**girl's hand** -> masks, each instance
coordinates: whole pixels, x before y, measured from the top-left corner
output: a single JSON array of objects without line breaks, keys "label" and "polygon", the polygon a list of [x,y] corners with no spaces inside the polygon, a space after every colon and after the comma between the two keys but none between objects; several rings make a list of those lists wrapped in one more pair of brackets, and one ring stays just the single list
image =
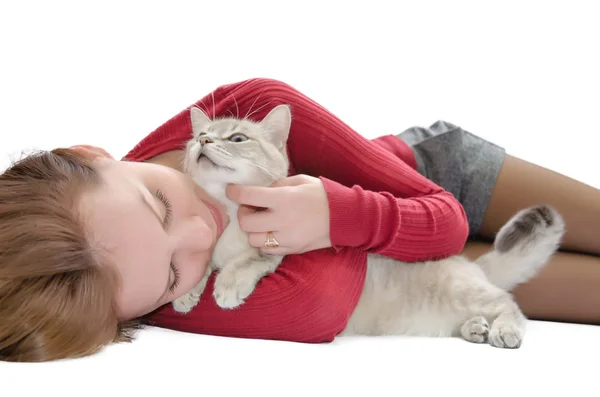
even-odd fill
[{"label": "girl's hand", "polygon": [[[331,247],[329,228],[329,210],[327,198],[324,188],[320,179],[305,175],[296,175],[275,182],[271,187],[262,187],[239,185],[228,185],[226,193],[230,199],[240,204],[238,218],[241,229],[248,233],[250,245],[260,249],[266,253],[277,255],[298,254],[318,249]],[[265,248],[264,244],[267,239],[267,232],[272,232],[280,246],[276,248]]]}]

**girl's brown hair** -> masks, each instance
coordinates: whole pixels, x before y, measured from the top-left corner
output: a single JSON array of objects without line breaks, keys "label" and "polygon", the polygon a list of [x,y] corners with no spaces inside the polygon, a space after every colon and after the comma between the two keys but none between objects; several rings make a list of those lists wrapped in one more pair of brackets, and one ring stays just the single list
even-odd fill
[{"label": "girl's brown hair", "polygon": [[85,356],[95,352],[111,342],[130,341],[133,333],[140,325],[139,321],[119,323],[115,300],[118,277],[99,252],[90,245],[77,209],[79,199],[84,191],[101,187],[100,176],[88,160],[73,150],[59,149],[32,154],[13,164],[0,177],[0,361],[42,361]]}]

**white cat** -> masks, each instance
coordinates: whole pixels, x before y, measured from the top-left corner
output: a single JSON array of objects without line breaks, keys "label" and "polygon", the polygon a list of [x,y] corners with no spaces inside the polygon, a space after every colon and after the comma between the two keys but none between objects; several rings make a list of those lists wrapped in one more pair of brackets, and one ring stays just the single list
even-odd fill
[{"label": "white cat", "polygon": [[[558,248],[564,232],[564,222],[560,215],[549,206],[538,206],[520,211],[503,226],[495,238],[493,249],[473,262],[459,256],[418,263],[406,263],[374,254],[368,254],[366,281],[359,301],[342,335],[407,335],[445,337],[460,336],[469,341],[478,343],[487,342],[495,347],[518,348],[524,336],[526,319],[508,291],[536,275]],[[288,105],[276,106],[260,123],[232,118],[212,120],[198,108],[191,108],[193,138],[187,146],[184,169],[206,190],[227,205],[231,222],[217,244],[211,270],[220,269],[215,281],[214,298],[223,309],[240,306],[263,276],[275,270],[283,258],[268,256],[249,246],[246,234],[240,230],[237,220],[237,205],[226,198],[224,192],[227,183],[268,186],[274,181],[287,176],[288,162],[285,148],[291,122],[291,115]],[[192,291],[172,303],[176,311],[187,312],[197,303],[210,272]]]},{"label": "white cat", "polygon": [[276,269],[284,257],[264,254],[258,249],[249,245],[247,234],[240,229],[237,216],[239,205],[226,197],[225,190],[229,183],[263,186],[270,186],[273,181],[287,177],[289,162],[286,150],[286,144],[291,122],[291,114],[288,105],[276,106],[259,124],[247,119],[227,118],[212,120],[201,110],[195,107],[191,109],[193,137],[186,146],[183,168],[192,178],[210,194],[226,205],[230,221],[216,244],[210,266],[200,283],[187,293],[173,302],[174,310],[185,313],[189,311],[197,304],[212,270],[220,270],[215,279],[214,297],[219,307],[232,309],[239,306],[254,289],[259,280]]}]

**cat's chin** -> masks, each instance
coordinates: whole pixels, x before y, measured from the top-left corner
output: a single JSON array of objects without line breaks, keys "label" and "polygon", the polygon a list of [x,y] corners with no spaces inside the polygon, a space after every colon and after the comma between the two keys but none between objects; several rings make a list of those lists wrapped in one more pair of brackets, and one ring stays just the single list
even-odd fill
[{"label": "cat's chin", "polygon": [[203,185],[209,184],[224,185],[231,183],[239,183],[239,176],[231,170],[217,165],[209,164],[207,165],[199,163],[192,173],[192,177],[199,183]]},{"label": "cat's chin", "polygon": [[198,156],[197,161],[197,165],[202,168],[209,169],[221,169],[233,172],[236,170],[228,166],[222,165],[224,164],[219,164],[214,160],[205,154],[200,153]]}]

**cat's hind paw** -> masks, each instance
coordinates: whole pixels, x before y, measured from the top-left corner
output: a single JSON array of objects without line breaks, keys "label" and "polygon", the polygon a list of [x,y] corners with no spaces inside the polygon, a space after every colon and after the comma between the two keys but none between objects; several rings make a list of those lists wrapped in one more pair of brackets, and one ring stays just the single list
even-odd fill
[{"label": "cat's hind paw", "polygon": [[491,346],[502,348],[508,348],[515,349],[520,347],[522,342],[524,332],[517,326],[513,324],[492,324],[488,339]]},{"label": "cat's hind paw", "polygon": [[466,340],[470,342],[477,343],[482,343],[487,341],[490,327],[487,321],[483,316],[477,316],[472,318],[465,322],[461,328],[461,336]]}]

